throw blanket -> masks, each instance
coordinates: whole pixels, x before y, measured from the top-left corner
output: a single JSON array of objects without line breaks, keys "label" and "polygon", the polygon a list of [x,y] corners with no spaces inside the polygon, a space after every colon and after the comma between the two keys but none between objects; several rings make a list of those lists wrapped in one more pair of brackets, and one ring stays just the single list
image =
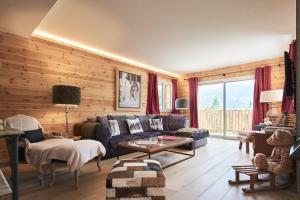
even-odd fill
[{"label": "throw blanket", "polygon": [[104,147],[100,142],[92,140],[86,140],[72,141],[74,140],[63,138],[65,139],[51,139],[45,140],[41,142],[29,144],[26,149],[26,157],[27,161],[33,165],[38,168],[44,165],[48,164],[54,159],[59,160],[66,161],[68,165],[71,172],[73,172],[77,170],[83,165],[90,160],[100,155],[103,156],[107,153]]}]

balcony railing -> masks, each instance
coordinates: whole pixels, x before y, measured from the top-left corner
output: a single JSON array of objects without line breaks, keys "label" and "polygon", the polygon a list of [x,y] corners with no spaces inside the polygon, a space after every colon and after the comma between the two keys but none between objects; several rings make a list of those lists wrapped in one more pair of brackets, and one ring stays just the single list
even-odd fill
[{"label": "balcony railing", "polygon": [[208,109],[204,110],[199,110],[198,114],[199,126],[199,127],[208,129],[212,134],[216,134],[223,135],[224,129],[224,127],[226,130],[226,135],[229,136],[236,136],[238,131],[245,130],[250,130],[252,126],[252,115],[253,111],[249,109],[239,110],[227,110],[225,111],[226,121],[226,127],[225,127],[224,126],[224,112],[223,110],[211,109]]}]

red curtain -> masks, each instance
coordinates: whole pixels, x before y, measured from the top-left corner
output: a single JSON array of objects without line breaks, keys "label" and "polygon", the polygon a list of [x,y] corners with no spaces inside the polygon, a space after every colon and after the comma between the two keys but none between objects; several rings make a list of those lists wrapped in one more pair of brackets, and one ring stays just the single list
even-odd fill
[{"label": "red curtain", "polygon": [[153,73],[149,73],[148,76],[148,90],[147,103],[146,114],[160,114],[159,105],[158,91],[157,80],[157,75]]},{"label": "red curtain", "polygon": [[262,91],[270,90],[271,88],[271,68],[270,66],[266,66],[262,68],[256,68],[255,71],[255,79],[254,90],[253,109],[253,119],[252,126],[253,130],[255,129],[255,125],[257,125],[260,123],[262,123],[268,110],[268,104],[266,103],[260,103],[260,95]]},{"label": "red curtain", "polygon": [[178,114],[179,112],[179,110],[176,110],[175,107],[175,102],[178,97],[177,88],[178,90],[177,83],[177,79],[172,79],[172,109],[171,113],[174,114]]},{"label": "red curtain", "polygon": [[290,44],[289,53],[285,52],[285,80],[283,97],[282,102],[281,112],[284,113],[288,112],[287,113],[291,114],[295,113],[296,109],[295,107],[296,97],[296,41],[294,41]]},{"label": "red curtain", "polygon": [[198,111],[197,107],[198,103],[197,99],[198,95],[198,79],[196,78],[190,78],[189,80],[188,78],[189,86],[189,100],[190,118],[190,127],[198,128]]}]

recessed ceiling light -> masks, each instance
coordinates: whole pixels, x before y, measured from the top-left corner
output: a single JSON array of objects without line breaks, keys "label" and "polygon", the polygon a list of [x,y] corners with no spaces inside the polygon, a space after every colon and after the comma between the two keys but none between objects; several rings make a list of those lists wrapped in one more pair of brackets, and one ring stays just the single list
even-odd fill
[{"label": "recessed ceiling light", "polygon": [[141,63],[137,61],[132,60],[106,51],[90,46],[71,40],[45,32],[39,30],[35,30],[32,35],[32,36],[47,40],[53,41],[54,42],[58,42],[64,44],[68,46],[77,48],[108,58],[122,62],[139,67],[152,71],[171,76],[175,77],[179,77],[179,75],[174,73],[169,72],[155,67]]}]

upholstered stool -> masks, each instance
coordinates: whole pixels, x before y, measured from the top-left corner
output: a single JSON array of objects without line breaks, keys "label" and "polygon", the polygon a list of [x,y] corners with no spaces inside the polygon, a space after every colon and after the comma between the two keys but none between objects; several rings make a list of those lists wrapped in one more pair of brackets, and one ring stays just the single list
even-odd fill
[{"label": "upholstered stool", "polygon": [[249,143],[252,143],[253,141],[253,137],[254,131],[241,131],[239,132],[237,137],[240,142],[239,145],[239,149],[243,148],[242,147],[242,144],[245,143],[246,143],[246,153],[249,153]]},{"label": "upholstered stool", "polygon": [[114,163],[113,168],[108,175],[106,183],[106,200],[117,200],[121,199],[132,200],[142,199],[157,200],[165,200],[164,190],[165,184],[165,177],[159,162],[154,160],[131,159],[133,160],[121,160]]}]

